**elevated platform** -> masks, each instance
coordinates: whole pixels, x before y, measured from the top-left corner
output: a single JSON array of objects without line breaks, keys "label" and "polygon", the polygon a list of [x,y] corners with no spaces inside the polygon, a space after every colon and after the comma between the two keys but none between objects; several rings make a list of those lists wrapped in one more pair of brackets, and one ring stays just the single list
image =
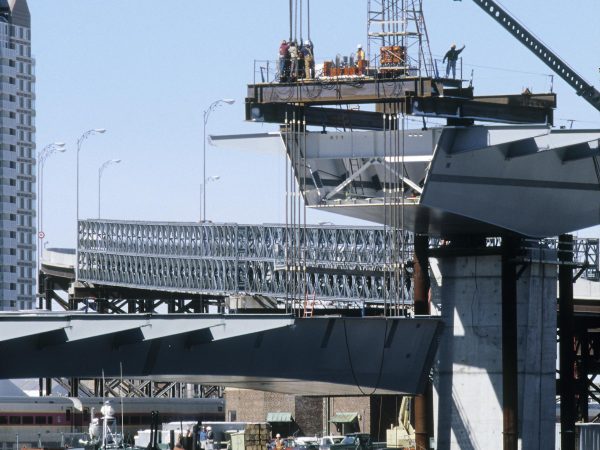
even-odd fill
[{"label": "elevated platform", "polygon": [[[477,120],[481,121],[518,124],[553,124],[553,110],[556,106],[556,95],[552,93],[514,95],[474,96],[472,87],[463,88],[460,82],[453,83],[451,87],[446,86],[448,80],[420,77],[376,78],[358,76],[354,77],[331,77],[300,81],[295,83],[262,83],[249,85],[246,100],[246,120],[281,124],[297,120],[308,125],[327,127],[341,127],[372,130],[385,129],[385,114],[403,111],[407,115],[444,118],[453,123],[469,124]],[[338,108],[343,105],[356,105],[371,104],[377,106],[376,111],[363,111],[357,108]]]},{"label": "elevated platform", "polygon": [[436,350],[441,320],[427,317],[411,319],[393,317],[356,319],[335,317],[302,319],[279,315],[204,315],[192,314],[148,315],[44,314],[6,314],[0,314],[0,347],[5,362],[0,368],[0,378],[67,377],[120,377],[121,364],[124,377],[201,383],[306,395],[344,395],[418,393],[423,390]]}]

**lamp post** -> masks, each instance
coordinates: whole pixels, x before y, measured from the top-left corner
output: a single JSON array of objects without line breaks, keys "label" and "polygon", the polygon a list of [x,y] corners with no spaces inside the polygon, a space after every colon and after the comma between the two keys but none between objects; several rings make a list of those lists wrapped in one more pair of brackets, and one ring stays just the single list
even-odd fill
[{"label": "lamp post", "polygon": [[39,273],[41,266],[41,248],[40,244],[42,243],[45,236],[43,229],[43,176],[45,161],[53,154],[57,152],[63,153],[67,150],[64,142],[55,142],[44,147],[42,150],[38,152],[37,165],[37,188],[38,192],[37,205],[38,217],[37,224],[38,234],[37,257],[37,267],[38,271],[37,276],[39,282]]},{"label": "lamp post", "polygon": [[101,128],[97,128],[88,130],[81,135],[77,141],[76,168],[76,232],[75,251],[76,255],[75,266],[75,281],[78,281],[79,269],[79,241],[78,237],[79,230],[78,226],[79,218],[79,154],[82,148],[83,142],[90,136],[96,134],[101,134],[106,132],[106,129]]},{"label": "lamp post", "polygon": [[108,160],[103,163],[100,167],[98,171],[98,219],[102,218],[101,217],[101,184],[102,176],[104,171],[108,166],[113,164],[117,164],[121,162],[121,159],[111,159],[113,160]]},{"label": "lamp post", "polygon": [[[206,128],[209,117],[212,111],[213,111],[219,106],[223,104],[231,105],[235,103],[235,99],[221,99],[213,102],[209,106],[204,112],[203,131],[203,175],[202,177],[203,183],[207,181],[206,172]],[[202,197],[201,202],[203,206],[203,211],[201,211],[201,221],[205,222],[206,218],[206,189],[202,189]]]},{"label": "lamp post", "polygon": [[[217,175],[214,175],[216,176],[210,176],[206,178],[205,177],[204,183],[200,183],[200,196],[201,202],[203,198],[205,199],[206,184],[210,182],[214,182],[219,180],[221,176]],[[201,203],[200,206],[200,220],[203,222],[207,221],[206,220],[205,214],[206,206],[206,205]],[[204,209],[204,215],[202,214]]]}]

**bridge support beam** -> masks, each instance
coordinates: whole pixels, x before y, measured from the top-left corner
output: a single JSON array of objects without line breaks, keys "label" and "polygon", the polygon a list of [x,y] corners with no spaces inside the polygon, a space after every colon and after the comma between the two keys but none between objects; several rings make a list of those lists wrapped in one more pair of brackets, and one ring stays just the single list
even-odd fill
[{"label": "bridge support beam", "polygon": [[[414,288],[414,311],[415,315],[430,315],[430,310],[429,296],[430,290],[429,263],[428,264],[429,250],[429,239],[427,235],[415,235],[414,240],[414,270],[413,274]],[[429,439],[432,435],[432,400],[431,385],[428,379],[427,381],[424,393],[415,397],[415,426],[416,448],[425,450],[429,448]]]},{"label": "bridge support beam", "polygon": [[[525,252],[525,257],[519,260],[504,257],[499,250],[482,247],[468,248],[453,248],[449,246],[433,252],[432,273],[436,274],[436,283],[432,283],[432,307],[440,311],[445,327],[441,337],[437,364],[434,368],[434,387],[437,398],[435,415],[437,448],[451,450],[469,448],[492,450],[502,449],[506,438],[512,445],[520,439],[521,448],[540,450],[554,447],[555,423],[556,301],[556,266],[544,262],[555,259],[555,254],[548,255],[546,249],[525,249],[521,246],[512,249],[511,254]],[[503,312],[508,317],[509,309],[503,309],[504,297],[509,295],[513,300],[516,292],[516,304],[509,316],[516,317],[516,336],[510,337],[508,344],[504,342]],[[503,364],[503,347],[517,355],[516,366],[511,368]],[[513,409],[510,415],[510,436],[503,427],[505,407],[511,405]],[[503,281],[503,272],[511,272],[510,283]]]},{"label": "bridge support beam", "polygon": [[574,376],[575,366],[574,341],[574,316],[573,293],[573,269],[571,264],[573,260],[573,236],[564,234],[559,237],[559,259],[561,263],[559,270],[559,332],[560,376],[561,450],[575,450],[575,428],[576,414],[575,391],[575,380]]},{"label": "bridge support beam", "polygon": [[518,450],[518,355],[517,326],[518,322],[517,305],[517,267],[516,260],[519,249],[519,240],[512,237],[504,237],[502,241],[502,265],[501,274],[502,282],[501,295],[502,347],[502,393],[503,425],[503,450]]},{"label": "bridge support beam", "polygon": [[[440,319],[427,317],[409,318],[400,317],[362,318],[320,317],[300,319],[287,315],[258,314],[200,315],[187,314],[165,315],[67,314],[17,316],[12,314],[0,314],[0,348],[6,361],[19,359],[20,363],[0,366],[0,378],[27,378],[33,376],[91,378],[103,375],[108,379],[120,376],[121,369],[125,378],[144,378],[159,382],[177,382],[232,386],[306,395],[359,395],[370,391],[380,394],[415,394],[423,391],[437,347],[437,339],[441,326]],[[263,363],[278,354],[279,367],[275,368]]]}]

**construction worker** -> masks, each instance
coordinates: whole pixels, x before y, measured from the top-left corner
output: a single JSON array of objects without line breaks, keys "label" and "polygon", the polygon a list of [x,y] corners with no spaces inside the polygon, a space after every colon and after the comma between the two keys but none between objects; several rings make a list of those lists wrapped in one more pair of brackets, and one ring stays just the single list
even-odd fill
[{"label": "construction worker", "polygon": [[289,47],[289,51],[291,63],[290,68],[290,81],[296,81],[298,77],[298,64],[299,50],[295,41],[292,41]]},{"label": "construction worker", "polygon": [[313,49],[311,41],[307,40],[301,48],[301,52],[304,56],[305,74],[305,78],[310,79],[314,78],[314,62]]},{"label": "construction worker", "polygon": [[448,78],[451,70],[452,70],[452,78],[455,79],[456,77],[456,63],[458,59],[459,54],[465,49],[465,44],[461,49],[457,50],[456,48],[456,44],[452,44],[451,48],[445,55],[442,62],[443,64],[447,59],[448,61],[446,69],[446,78]]},{"label": "construction worker", "polygon": [[365,59],[365,53],[363,49],[361,44],[359,44],[357,45],[356,58],[357,62],[360,61],[364,61]]},{"label": "construction worker", "polygon": [[275,445],[275,450],[283,450],[284,448],[284,444],[283,439],[282,439],[280,434],[278,433],[276,434]]},{"label": "construction worker", "polygon": [[206,428],[203,426],[202,426],[199,433],[199,438],[200,448],[201,450],[205,450],[206,448],[206,441],[207,437]]},{"label": "construction worker", "polygon": [[279,48],[279,75],[280,81],[284,82],[287,81],[289,70],[289,45],[285,39],[284,39],[281,44]]},{"label": "construction worker", "polygon": [[367,66],[365,54],[361,44],[357,44],[356,60],[356,64],[358,71],[358,75],[363,75],[365,70]]},{"label": "construction worker", "polygon": [[207,426],[206,431],[206,450],[213,450],[214,448],[214,434],[211,426]]}]

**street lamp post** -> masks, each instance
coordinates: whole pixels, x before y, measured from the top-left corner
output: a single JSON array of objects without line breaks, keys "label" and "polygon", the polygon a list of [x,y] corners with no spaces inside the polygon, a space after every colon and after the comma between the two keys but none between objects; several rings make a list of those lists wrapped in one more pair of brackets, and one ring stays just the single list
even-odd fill
[{"label": "street lamp post", "polygon": [[75,281],[78,281],[79,269],[79,241],[78,237],[79,229],[78,225],[79,221],[79,155],[82,148],[83,142],[90,136],[96,134],[101,134],[106,132],[106,129],[100,128],[88,130],[81,135],[77,141],[76,168],[76,232],[75,251],[76,255],[75,266]]},{"label": "street lamp post", "polygon": [[[235,99],[221,99],[213,102],[209,106],[204,112],[203,131],[203,173],[202,180],[204,184],[207,180],[206,173],[206,128],[209,117],[212,111],[213,111],[219,106],[223,104],[231,105],[235,103]],[[201,221],[205,222],[206,218],[206,189],[202,189],[202,197],[201,202],[203,206],[203,211],[201,211]]]},{"label": "street lamp post", "polygon": [[99,168],[98,173],[98,219],[102,218],[101,217],[101,184],[102,176],[104,171],[108,166],[113,164],[117,164],[121,162],[121,159],[111,159],[113,160],[108,160],[103,163]]},{"label": "street lamp post", "polygon": [[[210,176],[205,179],[204,181],[205,182],[200,184],[200,196],[201,202],[203,198],[205,199],[206,184],[210,182],[214,182],[219,180],[221,176],[217,175],[214,175],[216,176]],[[206,208],[206,206],[201,203],[200,204],[200,217],[202,222],[206,222],[205,214],[204,215],[204,219],[202,219],[203,215],[203,209],[205,213]]]},{"label": "street lamp post", "polygon": [[37,269],[38,271],[37,276],[39,282],[39,273],[41,266],[41,244],[45,236],[43,229],[43,176],[45,161],[53,154],[57,152],[64,153],[66,150],[65,143],[60,142],[56,142],[46,146],[38,153],[37,164],[37,187],[38,193],[37,204],[38,218],[37,222],[38,228],[37,263]]}]

